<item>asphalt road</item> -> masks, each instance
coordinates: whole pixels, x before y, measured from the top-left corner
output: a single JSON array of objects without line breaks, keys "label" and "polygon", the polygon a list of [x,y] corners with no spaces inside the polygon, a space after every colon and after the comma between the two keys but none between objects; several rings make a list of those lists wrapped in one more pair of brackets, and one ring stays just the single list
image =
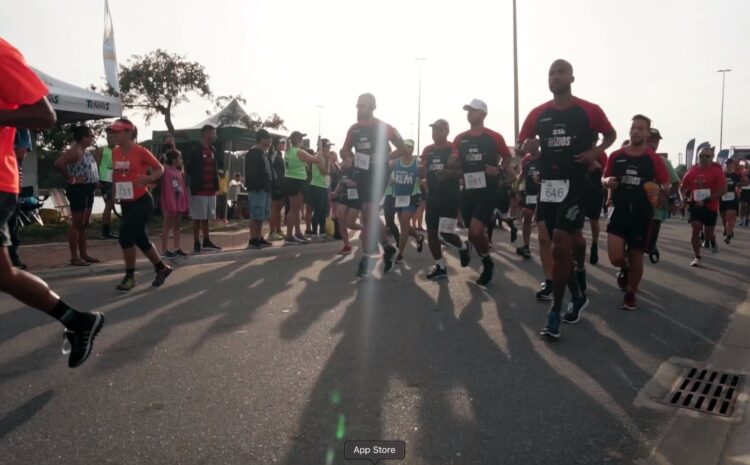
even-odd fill
[{"label": "asphalt road", "polygon": [[516,256],[506,233],[496,233],[494,251],[499,271],[487,290],[474,285],[480,261],[474,256],[470,269],[459,269],[456,257],[449,255],[450,282],[430,283],[423,276],[431,264],[427,250],[420,256],[410,247],[405,264],[389,275],[355,280],[355,258],[334,256],[340,244],[286,248],[239,260],[180,267],[161,289],[151,289],[149,272],[139,272],[140,284],[129,296],[118,295],[113,289],[120,276],[103,276],[54,281],[51,285],[73,305],[104,311],[107,321],[90,360],[81,369],[69,370],[60,352],[62,331],[58,323],[4,296],[0,298],[0,464],[263,464],[308,465],[348,463],[343,458],[344,440],[379,439],[406,441],[406,458],[403,464],[626,464],[645,456],[668,423],[669,415],[632,406],[634,397],[664,360],[674,356],[703,360],[727,327],[729,316],[745,297],[750,266],[750,230],[741,227],[733,244],[706,256],[703,269],[689,268],[688,225],[673,219],[662,229],[662,263],[647,266],[637,313],[619,311],[622,296],[601,246],[602,263],[588,269],[591,304],[581,324],[563,327],[562,340],[552,344],[537,336],[548,307],[533,298],[542,277],[537,257],[527,262]]}]

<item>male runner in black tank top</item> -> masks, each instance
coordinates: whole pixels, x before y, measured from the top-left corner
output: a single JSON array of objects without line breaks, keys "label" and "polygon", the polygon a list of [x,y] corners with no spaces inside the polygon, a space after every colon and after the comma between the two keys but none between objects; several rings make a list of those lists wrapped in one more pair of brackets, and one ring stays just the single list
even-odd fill
[{"label": "male runner in black tank top", "polygon": [[[553,239],[553,302],[542,335],[559,339],[560,314],[566,286],[571,290],[572,298],[565,320],[568,324],[577,322],[581,311],[588,305],[588,299],[581,291],[573,271],[573,258],[574,243],[585,245],[582,232],[586,207],[585,196],[590,190],[590,179],[587,174],[590,167],[602,152],[612,145],[616,138],[616,134],[601,107],[572,96],[571,85],[574,81],[572,65],[564,60],[557,60],[551,65],[548,77],[549,87],[554,96],[553,100],[532,110],[523,125],[519,137],[520,141],[539,136],[541,144],[541,160],[540,167],[541,183],[540,200],[537,207],[540,225],[546,227]],[[592,142],[598,132],[604,136],[600,145],[592,147]]]},{"label": "male runner in black tank top", "polygon": [[[376,101],[374,96],[368,93],[360,96],[356,105],[358,122],[351,126],[348,132],[341,152],[342,156],[349,156],[354,158],[353,179],[357,186],[358,196],[362,203],[361,213],[362,227],[360,238],[363,254],[356,275],[362,277],[369,275],[372,267],[371,256],[378,252],[377,242],[379,238],[383,247],[384,269],[386,273],[392,268],[397,249],[390,243],[379,215],[380,203],[388,178],[388,161],[399,158],[409,152],[399,134],[392,126],[375,118]],[[389,142],[396,146],[396,150],[391,153]]]}]

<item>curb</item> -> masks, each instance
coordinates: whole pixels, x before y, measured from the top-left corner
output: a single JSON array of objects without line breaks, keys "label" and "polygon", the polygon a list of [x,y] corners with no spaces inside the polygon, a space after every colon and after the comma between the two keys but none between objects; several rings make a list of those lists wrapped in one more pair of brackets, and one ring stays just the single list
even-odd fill
[{"label": "curb", "polygon": [[[260,256],[266,257],[280,254],[286,251],[294,251],[300,253],[306,250],[306,253],[321,252],[320,246],[340,244],[339,240],[329,242],[311,243],[301,246],[275,246],[264,249],[235,249],[226,251],[202,253],[198,255],[190,255],[186,258],[172,259],[164,259],[165,262],[177,268],[193,265],[205,264],[238,259],[245,257]],[[116,274],[123,272],[124,266],[122,261],[98,264],[86,267],[67,267],[48,270],[32,271],[34,275],[46,281],[73,278],[84,276]],[[136,271],[151,270],[153,265],[146,259],[137,259],[136,264]]]}]

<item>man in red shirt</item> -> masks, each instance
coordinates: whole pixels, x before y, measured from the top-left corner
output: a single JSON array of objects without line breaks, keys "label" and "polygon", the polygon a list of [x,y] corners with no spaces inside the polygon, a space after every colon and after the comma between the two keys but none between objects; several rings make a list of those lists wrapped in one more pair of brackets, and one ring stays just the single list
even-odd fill
[{"label": "man in red shirt", "polygon": [[[216,219],[216,202],[219,189],[219,181],[218,172],[223,169],[223,157],[218,155],[213,145],[217,138],[216,128],[210,125],[204,125],[201,130],[201,142],[187,152],[185,166],[189,181],[189,187],[192,195],[190,201],[190,214],[193,221],[194,252],[200,254],[201,250],[212,251],[220,251],[221,247],[217,246],[210,241],[209,234],[209,222]],[[201,231],[203,236],[203,243],[199,241]]]},{"label": "man in red shirt", "polygon": [[719,207],[719,199],[725,194],[727,189],[725,177],[721,165],[713,162],[714,154],[714,147],[709,147],[702,150],[699,155],[699,163],[691,168],[684,176],[680,190],[684,202],[688,203],[690,212],[689,221],[692,227],[691,243],[696,256],[690,266],[701,266],[701,247],[699,237],[702,230],[706,239],[714,254],[718,252],[715,235],[715,226],[717,222]]},{"label": "man in red shirt", "polygon": [[25,304],[45,312],[62,323],[65,328],[64,335],[70,345],[69,367],[73,368],[82,364],[91,353],[94,339],[103,325],[104,317],[99,313],[78,312],[60,299],[60,297],[50,290],[45,282],[35,276],[13,267],[7,249],[11,245],[8,230],[8,221],[15,211],[19,189],[19,172],[13,144],[17,127],[30,128],[53,128],[57,118],[46,98],[48,91],[45,85],[27,65],[22,55],[7,42],[0,38],[0,124],[0,290],[11,295]]}]

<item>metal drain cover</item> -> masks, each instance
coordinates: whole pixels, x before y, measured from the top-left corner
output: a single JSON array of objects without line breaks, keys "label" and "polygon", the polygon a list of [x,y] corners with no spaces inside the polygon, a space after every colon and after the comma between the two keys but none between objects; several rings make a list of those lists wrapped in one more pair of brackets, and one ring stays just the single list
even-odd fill
[{"label": "metal drain cover", "polygon": [[670,391],[663,400],[667,404],[717,416],[728,417],[732,415],[744,380],[744,375],[735,374],[693,367],[684,367],[682,372],[673,385]]}]

